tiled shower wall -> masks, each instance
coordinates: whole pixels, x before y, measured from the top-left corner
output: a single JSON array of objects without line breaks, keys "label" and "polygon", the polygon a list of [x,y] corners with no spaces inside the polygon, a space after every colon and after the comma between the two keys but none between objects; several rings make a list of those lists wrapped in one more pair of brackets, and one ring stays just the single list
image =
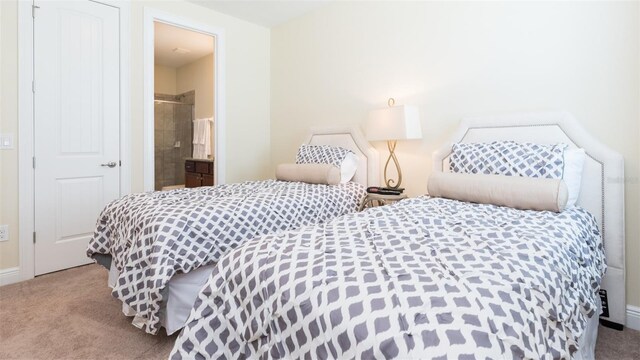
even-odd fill
[{"label": "tiled shower wall", "polygon": [[154,133],[155,145],[155,189],[160,190],[165,186],[185,184],[185,173],[184,166],[186,158],[190,158],[192,154],[193,121],[194,117],[195,92],[191,91],[183,94],[175,95],[155,94],[155,100],[178,101],[182,104],[154,103],[155,129]]}]

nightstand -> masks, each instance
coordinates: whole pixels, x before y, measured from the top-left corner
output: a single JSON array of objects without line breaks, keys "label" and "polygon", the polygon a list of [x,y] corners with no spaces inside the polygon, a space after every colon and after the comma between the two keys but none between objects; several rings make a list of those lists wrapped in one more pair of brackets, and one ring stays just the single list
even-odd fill
[{"label": "nightstand", "polygon": [[361,203],[359,210],[360,212],[366,208],[385,205],[399,201],[407,198],[407,194],[393,195],[384,195],[380,194],[368,193]]}]

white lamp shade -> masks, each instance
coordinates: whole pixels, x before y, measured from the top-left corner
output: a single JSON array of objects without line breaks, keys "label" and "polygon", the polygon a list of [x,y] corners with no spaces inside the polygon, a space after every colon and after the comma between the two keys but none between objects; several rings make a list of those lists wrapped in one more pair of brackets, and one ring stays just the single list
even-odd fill
[{"label": "white lamp shade", "polygon": [[418,109],[414,106],[400,105],[371,111],[366,122],[366,137],[370,141],[405,140],[422,138],[421,128]]}]

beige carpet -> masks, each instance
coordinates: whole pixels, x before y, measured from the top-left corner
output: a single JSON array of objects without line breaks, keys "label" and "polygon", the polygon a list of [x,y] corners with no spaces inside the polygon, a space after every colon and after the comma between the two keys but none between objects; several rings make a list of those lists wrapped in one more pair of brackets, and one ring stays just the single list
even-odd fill
[{"label": "beige carpet", "polygon": [[155,336],[149,335],[131,325],[131,319],[122,315],[120,302],[111,296],[107,284],[107,270],[97,265],[89,265],[38,277],[33,280],[0,288],[0,359],[163,359],[168,357],[175,338],[164,335]]},{"label": "beige carpet", "polygon": [[[39,277],[33,280],[0,288],[0,359],[164,359],[170,353],[175,337],[148,335],[130,324],[130,318],[125,317],[120,310],[120,303],[112,297],[106,283],[107,271],[97,265],[89,265]],[[613,360],[640,359],[640,332],[626,329],[621,332],[601,327],[596,351],[598,359],[609,359]]]}]

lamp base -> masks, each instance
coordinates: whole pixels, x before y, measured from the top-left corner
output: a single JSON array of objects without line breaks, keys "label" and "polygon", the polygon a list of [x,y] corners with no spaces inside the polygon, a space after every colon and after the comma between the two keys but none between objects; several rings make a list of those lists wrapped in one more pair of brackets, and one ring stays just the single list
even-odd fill
[{"label": "lamp base", "polygon": [[[394,140],[392,141],[387,141],[389,152],[389,156],[385,164],[384,171],[385,183],[387,187],[395,189],[399,188],[402,182],[402,174],[399,162],[395,154],[395,149],[398,142]],[[387,174],[389,164],[392,160],[396,168],[398,176],[397,180],[389,178]]]}]

